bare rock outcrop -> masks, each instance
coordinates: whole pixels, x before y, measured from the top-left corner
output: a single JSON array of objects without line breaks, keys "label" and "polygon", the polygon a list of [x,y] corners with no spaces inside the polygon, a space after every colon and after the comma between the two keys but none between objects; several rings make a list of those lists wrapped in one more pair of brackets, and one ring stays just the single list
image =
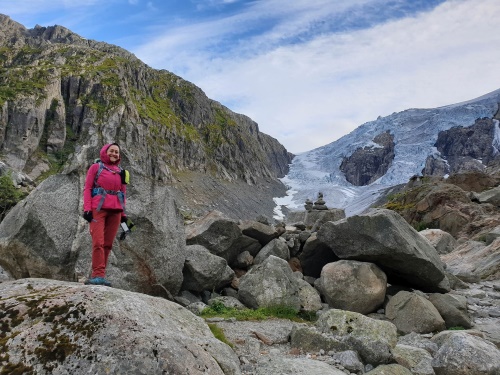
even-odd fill
[{"label": "bare rock outcrop", "polygon": [[102,286],[91,287],[80,284],[40,279],[23,279],[2,284],[0,295],[2,333],[0,343],[2,368],[13,373],[35,372],[39,374],[64,373],[78,374],[98,373],[199,374],[208,372],[221,375],[240,375],[239,360],[230,347],[215,338],[204,321],[179,305],[164,299]]},{"label": "bare rock outcrop", "polygon": [[468,127],[454,127],[448,130],[442,131],[438,134],[438,138],[435,145],[439,154],[427,157],[426,165],[422,173],[425,175],[437,175],[441,176],[473,171],[483,171],[499,157],[498,152],[494,147],[495,128],[498,127],[498,120],[487,118],[477,119],[475,123]]},{"label": "bare rock outcrop", "polygon": [[434,247],[439,254],[446,254],[452,252],[458,246],[457,242],[453,236],[446,232],[439,229],[426,229],[419,232],[419,234],[425,237]]},{"label": "bare rock outcrop", "polygon": [[373,140],[375,145],[357,149],[353,154],[348,157],[344,158],[340,166],[340,170],[344,173],[347,181],[356,186],[363,186],[368,185],[384,175],[391,165],[395,155],[394,150],[395,145],[393,136],[388,132],[377,135]]},{"label": "bare rock outcrop", "polygon": [[[13,278],[40,277],[72,281],[89,274],[91,259],[91,242],[87,223],[80,217],[81,207],[81,194],[83,181],[76,174],[53,176],[46,180],[23,201],[14,207],[0,224],[0,264]],[[185,236],[180,215],[167,187],[152,180],[144,179],[135,182],[129,191],[128,214],[134,218],[137,229],[123,241],[115,241],[109,263],[107,276],[116,287],[146,293],[161,294],[164,287],[174,296],[179,290],[182,283],[182,272],[185,256]]]},{"label": "bare rock outcrop", "polygon": [[447,271],[464,281],[469,282],[476,282],[482,279],[489,279],[494,280],[500,278],[500,238],[498,238],[488,245],[481,241],[477,241],[469,240],[459,245],[455,251],[442,256],[442,260],[447,264]]}]

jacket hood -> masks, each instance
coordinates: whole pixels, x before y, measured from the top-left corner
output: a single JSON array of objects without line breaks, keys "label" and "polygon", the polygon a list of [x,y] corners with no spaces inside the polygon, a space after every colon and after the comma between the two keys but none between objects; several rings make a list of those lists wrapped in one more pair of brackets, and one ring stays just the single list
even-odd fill
[{"label": "jacket hood", "polygon": [[[103,146],[100,151],[100,159],[103,163],[108,164],[112,164],[109,157],[106,152],[111,145],[113,145],[113,143],[110,143]],[[120,163],[121,159],[121,148],[120,151],[120,156],[117,162],[113,164],[117,165]]]}]

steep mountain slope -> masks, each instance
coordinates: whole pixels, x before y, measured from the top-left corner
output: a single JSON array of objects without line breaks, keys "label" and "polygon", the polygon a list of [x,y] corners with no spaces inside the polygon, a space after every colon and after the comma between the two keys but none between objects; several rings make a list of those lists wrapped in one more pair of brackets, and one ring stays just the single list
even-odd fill
[{"label": "steep mountain slope", "polygon": [[[390,115],[362,125],[349,134],[332,143],[299,155],[294,158],[287,176],[281,180],[289,187],[288,197],[276,200],[278,204],[288,204],[289,209],[301,209],[305,200],[316,196],[319,190],[323,193],[328,206],[345,208],[347,216],[361,212],[373,204],[384,190],[395,185],[406,183],[412,176],[422,174],[429,157],[446,161],[446,157],[452,157],[446,150],[451,149],[469,161],[476,158],[474,155],[482,155],[483,160],[474,162],[476,168],[480,165],[484,169],[486,163],[494,164],[498,162],[498,149],[500,129],[498,120],[494,119],[500,100],[500,89],[474,100],[433,109],[411,109]],[[442,141],[446,135],[439,133],[457,127],[472,127],[478,119],[482,119],[482,133],[481,137],[477,136],[477,141],[485,143],[480,150],[476,147],[470,147],[470,152],[466,152],[467,147],[443,147],[443,141],[436,144],[440,136]],[[461,144],[472,142],[468,137],[475,133],[473,129],[461,135],[463,141],[459,141],[457,132],[451,137]],[[394,152],[388,142],[381,146],[379,138],[387,132],[393,137]],[[380,160],[380,164],[367,168],[373,160]],[[442,168],[442,175],[451,172],[450,168]],[[379,158],[375,156],[385,149]],[[487,134],[482,134],[487,127]]]},{"label": "steep mountain slope", "polygon": [[[27,28],[0,14],[0,153],[7,170],[24,173],[24,185],[61,171],[82,173],[98,154],[97,150],[105,142],[116,141],[122,146],[124,163],[136,176],[143,176],[168,183],[176,181],[189,181],[189,173],[201,173],[212,179],[216,184],[220,181],[242,183],[252,185],[265,181],[277,188],[283,185],[276,179],[287,173],[292,156],[276,139],[260,132],[257,124],[246,116],[234,113],[219,103],[207,98],[200,88],[167,71],[159,71],[149,67],[127,51],[115,46],[82,38],[61,26]],[[262,193],[262,198],[272,206],[272,192],[257,188],[252,194]],[[187,207],[196,198],[193,194],[178,194],[187,198]],[[200,203],[200,208],[206,208],[212,204],[209,199]]]}]

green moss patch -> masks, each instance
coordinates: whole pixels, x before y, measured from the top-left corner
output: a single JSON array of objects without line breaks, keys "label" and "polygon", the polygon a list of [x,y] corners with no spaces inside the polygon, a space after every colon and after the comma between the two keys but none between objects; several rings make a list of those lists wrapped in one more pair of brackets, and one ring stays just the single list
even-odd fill
[{"label": "green moss patch", "polygon": [[29,328],[31,324],[43,324],[41,332],[37,337],[39,344],[33,351],[24,350],[23,355],[27,358],[36,358],[36,362],[42,364],[44,369],[49,373],[70,356],[87,356],[88,352],[82,353],[82,350],[86,350],[95,333],[104,325],[103,320],[86,316],[86,306],[82,303],[69,303],[64,300],[64,295],[59,295],[56,290],[48,291],[46,290],[42,293],[34,292],[28,295],[10,298],[0,301],[0,324],[2,329],[0,335],[0,368],[5,372],[0,372],[0,374],[27,374],[34,370],[27,363],[12,363],[8,354],[9,350],[9,342]]}]

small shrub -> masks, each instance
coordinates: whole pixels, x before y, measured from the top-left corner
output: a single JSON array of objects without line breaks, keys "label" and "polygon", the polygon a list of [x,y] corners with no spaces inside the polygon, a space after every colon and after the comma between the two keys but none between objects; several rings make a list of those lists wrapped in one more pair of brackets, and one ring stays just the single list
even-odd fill
[{"label": "small shrub", "polygon": [[267,307],[263,307],[256,309],[238,309],[226,307],[222,302],[214,302],[213,304],[202,311],[201,316],[207,318],[211,317],[232,318],[239,320],[263,320],[275,318],[283,319],[287,319],[295,321],[312,321],[316,319],[316,315],[313,313],[298,313],[291,307],[279,305]]},{"label": "small shrub", "polygon": [[25,194],[18,190],[14,185],[10,175],[4,175],[0,177],[0,219],[2,219],[11,208],[17,204],[20,200],[24,198]]},{"label": "small shrub", "polygon": [[461,326],[456,326],[452,327],[449,327],[448,330],[465,330],[465,328]]},{"label": "small shrub", "polygon": [[414,226],[415,230],[419,232],[426,229],[430,229],[428,227],[429,224],[424,222],[417,222],[419,223],[415,223]]}]

